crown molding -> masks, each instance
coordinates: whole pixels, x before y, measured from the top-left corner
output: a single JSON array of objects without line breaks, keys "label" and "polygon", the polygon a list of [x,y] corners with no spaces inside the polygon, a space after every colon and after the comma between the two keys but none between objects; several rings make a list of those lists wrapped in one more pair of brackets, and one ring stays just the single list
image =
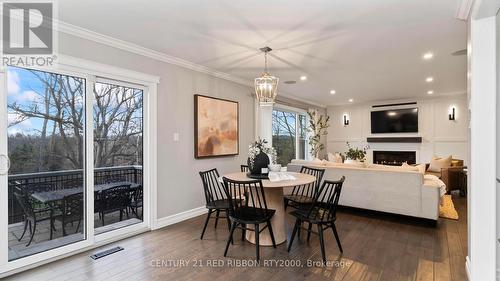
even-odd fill
[{"label": "crown molding", "polygon": [[179,58],[160,52],[129,42],[109,36],[67,23],[62,21],[57,21],[57,27],[58,31],[102,44],[130,52],[139,55],[185,68],[210,75],[219,78],[247,86],[253,86],[250,82],[223,72],[222,72]]},{"label": "crown molding", "polygon": [[[98,43],[123,50],[132,53],[167,63],[212,76],[252,88],[255,86],[250,81],[201,65],[157,51],[129,42],[96,32],[74,25],[59,20],[55,20],[55,26],[58,31]],[[285,92],[279,92],[282,96],[302,102],[309,105],[313,105],[322,108],[326,108],[326,106],[312,101],[295,96]]]},{"label": "crown molding", "polygon": [[458,3],[457,9],[454,17],[460,20],[467,21],[469,18],[474,2],[474,0],[460,0]]},{"label": "crown molding", "polygon": [[443,93],[433,95],[419,96],[397,99],[375,100],[364,101],[357,103],[356,102],[352,103],[338,103],[328,104],[327,107],[348,106],[362,106],[371,105],[379,103],[394,103],[415,102],[413,101],[422,102],[435,100],[458,99],[466,99],[467,97],[466,92],[460,91],[455,92]]}]

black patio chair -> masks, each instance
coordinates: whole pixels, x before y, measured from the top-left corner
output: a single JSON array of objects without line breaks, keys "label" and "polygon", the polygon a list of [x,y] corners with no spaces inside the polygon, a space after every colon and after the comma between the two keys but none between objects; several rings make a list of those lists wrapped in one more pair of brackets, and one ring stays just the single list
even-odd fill
[{"label": "black patio chair", "polygon": [[[143,190],[142,186],[137,186],[131,193],[131,197],[130,204],[129,206],[132,212],[137,218],[142,219],[143,219]],[[139,207],[142,210],[140,216],[139,213]]]},{"label": "black patio chair", "polygon": [[65,189],[74,188],[82,188],[83,186],[83,179],[73,178],[74,179],[69,179],[63,182],[63,186]]},{"label": "black patio chair", "polygon": [[240,165],[240,171],[243,172],[249,172],[249,166],[247,165]]},{"label": "black patio chair", "polygon": [[51,191],[54,191],[58,189],[57,184],[53,182],[32,182],[24,185],[22,185],[18,187],[16,187],[16,190],[21,193],[26,193],[31,201],[33,208],[38,210],[54,208],[57,203],[56,201],[52,204],[43,203],[36,200],[32,200],[31,195],[35,193]]},{"label": "black patio chair", "polygon": [[[212,213],[216,212],[215,213],[215,229],[217,226],[219,218],[227,218],[228,228],[230,230],[229,210],[229,200],[224,189],[224,185],[219,180],[220,176],[216,168],[210,170],[206,171],[199,172],[202,181],[206,202],[206,208],[208,209],[208,213],[205,222],[200,238],[203,239],[209,220],[212,218]],[[225,213],[224,217],[220,216],[221,211]]]},{"label": "black patio chair", "polygon": [[[325,180],[315,196],[312,204],[307,207],[307,205],[303,205],[304,208],[299,208],[289,213],[296,218],[295,224],[287,250],[290,251],[296,234],[301,226],[302,222],[306,222],[317,225],[317,233],[319,236],[322,258],[323,262],[326,263],[326,258],[324,244],[324,236],[323,231],[331,227],[341,253],[343,251],[339,237],[335,224],[336,218],[336,213],[343,183],[345,179],[344,175],[340,180],[336,181]],[[311,232],[315,233],[309,226],[307,240],[309,241]]]},{"label": "black patio chair", "polygon": [[84,216],[83,215],[84,208],[83,197],[83,191],[82,193],[78,193],[66,196],[63,198],[61,208],[61,216],[56,217],[55,219],[61,221],[63,232],[63,236],[67,235],[66,229],[66,225],[70,223],[78,222],[75,232],[77,234]]},{"label": "black patio chair", "polygon": [[[271,223],[271,218],[275,215],[275,210],[268,209],[264,193],[264,188],[261,180],[243,181],[235,181],[224,177],[225,190],[228,198],[242,198],[246,190],[248,196],[248,200],[230,200],[229,203],[230,207],[229,211],[229,215],[231,222],[231,228],[230,232],[224,253],[224,257],[226,257],[230,245],[233,241],[233,234],[235,229],[238,228],[242,229],[242,239],[243,241],[247,230],[255,232],[256,258],[258,262],[260,259],[260,251],[259,236],[262,231],[267,228],[271,237],[273,247],[276,248],[276,245]],[[266,224],[261,230],[260,228],[260,224]],[[254,225],[253,229],[247,227],[247,225]]]},{"label": "black patio chair", "polygon": [[127,182],[125,181],[127,181],[125,176],[121,175],[114,175],[116,176],[112,176],[105,179],[105,182],[108,183]]},{"label": "black patio chair", "polygon": [[98,212],[103,226],[105,225],[105,215],[109,213],[119,212],[119,220],[122,221],[124,212],[129,218],[128,207],[130,204],[130,199],[129,195],[130,191],[130,185],[128,184],[126,185],[121,185],[113,187],[103,190],[96,195],[95,209]]},{"label": "black patio chair", "polygon": [[293,187],[291,194],[285,195],[284,199],[285,211],[288,206],[295,208],[299,208],[303,205],[311,204],[318,189],[321,183],[325,170],[326,169],[319,169],[302,166],[300,172],[306,174],[311,175],[316,177],[316,181],[309,184],[301,185]]},{"label": "black patio chair", "polygon": [[26,192],[21,192],[15,189],[14,195],[23,212],[24,228],[23,232],[18,240],[18,242],[22,240],[29,226],[30,238],[25,247],[29,246],[32,242],[37,228],[37,224],[43,221],[49,221],[50,223],[49,230],[50,228],[50,241],[53,237],[53,231],[55,231],[54,222],[55,218],[60,215],[56,208],[52,207],[36,207],[35,200],[32,199],[30,194]]}]

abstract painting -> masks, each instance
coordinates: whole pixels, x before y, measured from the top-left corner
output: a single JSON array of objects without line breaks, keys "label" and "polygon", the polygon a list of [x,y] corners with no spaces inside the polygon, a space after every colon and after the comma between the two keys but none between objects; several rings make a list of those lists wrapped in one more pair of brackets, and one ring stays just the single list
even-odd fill
[{"label": "abstract painting", "polygon": [[194,95],[195,103],[195,158],[201,158],[225,156],[237,155],[239,151],[239,130],[238,125],[239,121],[238,102],[223,99],[200,95]]}]

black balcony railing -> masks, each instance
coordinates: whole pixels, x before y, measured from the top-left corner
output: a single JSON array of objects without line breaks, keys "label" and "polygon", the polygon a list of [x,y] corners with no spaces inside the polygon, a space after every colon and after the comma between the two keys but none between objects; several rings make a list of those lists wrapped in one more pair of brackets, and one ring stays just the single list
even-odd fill
[{"label": "black balcony railing", "polygon": [[[50,186],[50,190],[56,190],[75,187],[75,184],[83,187],[85,180],[83,170],[65,170],[67,171],[47,172],[12,175],[8,177],[8,192],[9,224],[20,222],[23,220],[23,212],[21,207],[15,199],[13,194],[15,189],[23,190],[30,193],[34,192],[37,186]],[[94,184],[101,184],[117,180],[137,183],[142,185],[143,179],[142,166],[118,166],[114,167],[94,168]]]}]

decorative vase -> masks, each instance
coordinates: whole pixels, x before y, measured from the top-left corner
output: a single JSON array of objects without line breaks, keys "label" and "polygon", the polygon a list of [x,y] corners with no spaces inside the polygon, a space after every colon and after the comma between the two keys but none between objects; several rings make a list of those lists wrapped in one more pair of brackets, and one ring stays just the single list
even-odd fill
[{"label": "decorative vase", "polygon": [[253,162],[253,166],[251,165],[250,158],[248,158],[247,163],[249,167],[250,173],[253,175],[261,175],[262,173],[262,168],[267,168],[270,163],[270,161],[269,156],[265,153],[261,151],[260,153],[256,155]]},{"label": "decorative vase", "polygon": [[349,159],[345,159],[344,163],[347,164],[355,164],[360,162],[357,160]]}]

